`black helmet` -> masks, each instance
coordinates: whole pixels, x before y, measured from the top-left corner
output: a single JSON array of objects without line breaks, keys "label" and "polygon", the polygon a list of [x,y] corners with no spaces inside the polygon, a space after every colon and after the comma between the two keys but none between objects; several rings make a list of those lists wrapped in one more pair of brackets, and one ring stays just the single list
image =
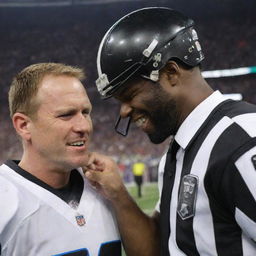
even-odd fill
[{"label": "black helmet", "polygon": [[193,27],[194,22],[182,14],[172,9],[161,7],[151,7],[137,10],[128,14],[116,22],[108,31],[103,38],[99,47],[97,59],[97,66],[99,78],[95,81],[99,92],[103,98],[111,97],[127,80],[136,74],[154,81],[159,80],[159,70],[164,67],[167,62],[171,59],[177,59],[189,66],[193,67],[199,64],[204,58],[198,39],[197,34]]}]

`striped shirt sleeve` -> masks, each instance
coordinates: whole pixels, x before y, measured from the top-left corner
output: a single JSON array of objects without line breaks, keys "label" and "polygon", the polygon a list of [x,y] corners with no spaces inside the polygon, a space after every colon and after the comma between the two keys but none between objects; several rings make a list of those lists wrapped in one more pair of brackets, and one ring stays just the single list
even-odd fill
[{"label": "striped shirt sleeve", "polygon": [[249,150],[239,157],[235,163],[235,166],[237,170],[237,173],[233,188],[234,198],[235,219],[245,234],[255,241],[256,241],[256,146],[255,146]]}]

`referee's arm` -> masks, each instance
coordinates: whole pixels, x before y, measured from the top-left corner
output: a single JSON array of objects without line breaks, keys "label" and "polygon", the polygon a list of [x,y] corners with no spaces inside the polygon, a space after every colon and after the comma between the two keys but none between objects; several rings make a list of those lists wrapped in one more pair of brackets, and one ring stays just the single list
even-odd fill
[{"label": "referee's arm", "polygon": [[226,168],[222,178],[221,194],[225,199],[226,203],[228,207],[232,212],[235,219],[237,223],[240,227],[243,233],[251,239],[256,242],[256,145],[241,154],[238,158],[234,157],[235,159]]},{"label": "referee's arm", "polygon": [[120,192],[120,197],[112,202],[115,212],[124,247],[126,252],[127,256],[154,256],[159,255],[160,247],[159,219],[159,214],[156,210],[151,217],[147,215],[137,206],[126,190],[126,192]]},{"label": "referee's arm", "polygon": [[234,192],[235,214],[235,218],[237,222],[246,235],[247,235],[256,242],[256,146],[249,150],[240,157],[239,157],[235,163],[237,170],[237,174],[234,178],[234,183],[235,187],[233,187]]},{"label": "referee's arm", "polygon": [[108,157],[94,152],[91,155],[88,166],[85,169],[85,175],[87,178],[102,195],[110,201],[113,207],[124,247],[127,256],[154,256],[159,255],[160,246],[159,223],[159,213],[156,212],[151,216],[146,215],[137,205],[128,192],[119,173],[118,168],[114,161]]}]

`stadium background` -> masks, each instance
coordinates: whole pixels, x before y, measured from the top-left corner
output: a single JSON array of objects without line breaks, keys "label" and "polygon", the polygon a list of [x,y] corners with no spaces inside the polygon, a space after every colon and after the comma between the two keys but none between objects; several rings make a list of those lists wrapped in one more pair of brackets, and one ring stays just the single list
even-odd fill
[{"label": "stadium background", "polygon": [[[168,141],[160,145],[152,145],[143,133],[133,126],[127,138],[116,135],[113,127],[118,114],[119,106],[115,100],[102,101],[96,91],[94,82],[97,77],[96,68],[96,59],[97,49],[102,37],[109,27],[116,20],[132,10],[148,6],[164,6],[174,8],[183,12],[194,19],[199,34],[202,47],[206,57],[202,65],[203,70],[217,70],[256,66],[256,52],[255,48],[256,32],[256,0],[195,0],[191,1],[181,0],[161,0],[157,1],[131,0],[31,0],[0,0],[0,91],[0,163],[9,158],[18,159],[21,154],[21,146],[10,122],[7,99],[8,88],[13,76],[24,67],[33,63],[42,62],[62,62],[84,68],[87,75],[85,86],[91,99],[93,106],[92,116],[94,125],[94,132],[91,149],[110,155],[118,161],[126,182],[132,182],[131,168],[133,163],[138,160],[144,161],[148,168],[145,178],[146,181],[155,182],[157,178],[157,165],[160,157],[166,149]],[[249,102],[256,103],[256,75],[253,73],[248,75],[207,79],[214,89],[218,89],[224,93],[239,93]],[[157,197],[150,195],[153,201]]]}]

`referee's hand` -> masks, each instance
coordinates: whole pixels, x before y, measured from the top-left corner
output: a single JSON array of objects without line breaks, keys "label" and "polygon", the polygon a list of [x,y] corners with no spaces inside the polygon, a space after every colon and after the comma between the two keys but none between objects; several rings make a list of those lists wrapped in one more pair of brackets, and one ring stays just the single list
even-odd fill
[{"label": "referee's hand", "polygon": [[89,160],[87,166],[83,168],[86,177],[90,182],[93,187],[97,190],[106,198],[111,201],[117,200],[126,189],[123,183],[118,166],[113,159],[107,156],[94,152],[89,154]]}]

